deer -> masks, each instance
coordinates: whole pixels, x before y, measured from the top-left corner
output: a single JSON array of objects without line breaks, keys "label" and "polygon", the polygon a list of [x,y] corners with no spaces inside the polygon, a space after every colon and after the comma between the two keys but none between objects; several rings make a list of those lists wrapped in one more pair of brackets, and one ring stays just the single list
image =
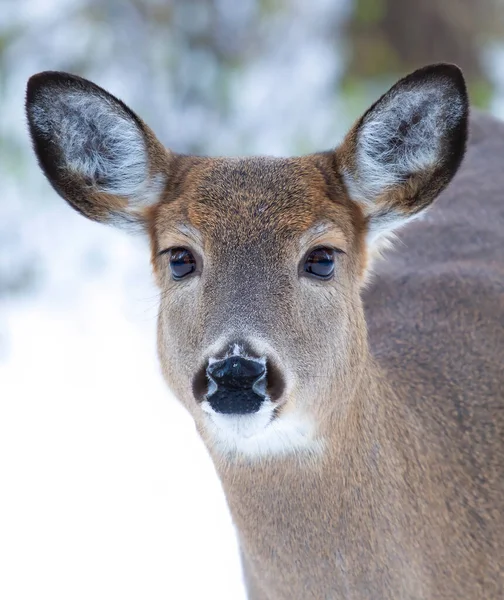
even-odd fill
[{"label": "deer", "polygon": [[423,67],[399,80],[360,117],[337,147],[295,158],[259,157],[232,158],[185,155],[166,149],[147,125],[120,100],[88,80],[63,72],[42,72],[29,78],[26,99],[27,119],[36,157],[51,186],[77,211],[92,220],[141,231],[149,239],[153,273],[160,292],[157,345],[161,369],[169,389],[190,413],[215,465],[236,528],[248,597],[252,600],[500,599],[504,597],[504,234],[504,124],[492,116],[470,109],[464,76],[456,65],[442,63]]}]

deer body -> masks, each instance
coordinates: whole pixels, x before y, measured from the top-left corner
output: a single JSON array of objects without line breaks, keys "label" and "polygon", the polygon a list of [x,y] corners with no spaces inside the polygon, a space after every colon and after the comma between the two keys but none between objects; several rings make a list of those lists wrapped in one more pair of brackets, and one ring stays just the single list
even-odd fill
[{"label": "deer body", "polygon": [[381,264],[375,280],[365,294],[370,345],[379,365],[370,359],[352,410],[343,422],[327,424],[327,453],[322,460],[300,465],[296,458],[273,464],[222,466],[219,470],[241,541],[247,574],[257,587],[256,598],[498,598],[504,595],[504,526],[504,483],[502,465],[504,435],[504,208],[500,162],[491,158],[504,155],[504,125],[491,118],[478,114],[471,122],[471,136],[464,166],[425,218],[404,229],[400,238],[409,251],[393,255]]},{"label": "deer body", "polygon": [[[450,185],[464,154],[468,98],[456,67],[441,65],[424,69],[400,81],[363,116],[337,150],[295,159],[212,159],[166,154],[147,127],[120,102],[92,84],[65,74],[41,74],[28,91],[28,114],[38,157],[52,184],[74,207],[93,219],[142,222],[151,237],[154,270],[163,293],[160,310],[158,348],[167,383],[190,411],[215,463],[238,533],[250,600],[343,599],[497,599],[504,596],[504,212],[501,159],[504,155],[504,124],[482,115],[473,116],[466,160]],[[376,266],[374,281],[365,288],[366,274],[393,228],[415,218],[441,193],[433,207],[403,231],[398,251]],[[76,162],[74,145],[64,145],[77,131],[89,141]],[[124,139],[134,146],[134,159],[109,160],[111,155],[124,152]],[[107,115],[107,136],[96,139],[101,113]],[[110,123],[128,130],[115,140]],[[130,179],[119,177],[131,161]],[[77,95],[85,96],[84,109],[74,102]]]}]

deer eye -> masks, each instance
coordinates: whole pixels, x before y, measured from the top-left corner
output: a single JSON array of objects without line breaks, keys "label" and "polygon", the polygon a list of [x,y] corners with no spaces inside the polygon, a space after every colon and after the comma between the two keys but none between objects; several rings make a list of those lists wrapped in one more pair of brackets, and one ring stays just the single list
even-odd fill
[{"label": "deer eye", "polygon": [[187,248],[173,248],[169,250],[169,262],[172,275],[174,280],[179,280],[193,273],[196,269],[196,260],[193,254]]},{"label": "deer eye", "polygon": [[319,247],[309,252],[305,259],[303,267],[304,272],[311,276],[321,279],[327,280],[331,278],[333,274],[335,266],[334,264],[336,251],[335,249],[327,247]]}]

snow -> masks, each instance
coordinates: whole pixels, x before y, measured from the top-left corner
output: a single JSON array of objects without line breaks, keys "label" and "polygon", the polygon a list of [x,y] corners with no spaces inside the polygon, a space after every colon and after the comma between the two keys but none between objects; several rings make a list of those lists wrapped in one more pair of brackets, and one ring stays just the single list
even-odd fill
[{"label": "snow", "polygon": [[[0,363],[0,484],[0,597],[9,600],[40,597],[71,598],[244,598],[236,539],[218,479],[190,418],[168,391],[161,377],[155,352],[156,291],[150,281],[148,251],[144,243],[81,218],[61,202],[39,217],[36,238],[44,244],[44,258],[48,276],[43,288],[24,300],[4,302],[0,310],[7,324],[8,358]],[[94,266],[91,255],[83,268],[83,257],[100,244],[107,250],[105,264]]]},{"label": "snow", "polygon": [[[19,34],[5,52],[0,117],[0,184],[0,285],[8,283],[14,291],[0,295],[0,599],[9,600],[49,597],[53,600],[79,599],[200,598],[239,600],[245,597],[235,532],[215,470],[189,416],[170,394],[161,377],[155,350],[157,292],[151,280],[146,242],[83,219],[58,198],[43,178],[30,147],[23,112],[24,87],[29,76],[44,69],[74,70],[73,65],[86,65],[78,70],[126,101],[176,150],[219,154],[292,153],[302,126],[312,149],[333,145],[342,133],[334,101],[323,104],[324,96],[332,97],[339,64],[324,0],[312,4],[294,3],[292,10],[306,26],[291,27],[288,14],[275,16],[274,26],[259,28],[257,51],[251,53],[242,70],[228,69],[228,111],[219,108],[221,70],[214,54],[192,48],[175,28],[171,35],[143,21],[130,5],[111,0],[106,4],[115,24],[113,29],[97,17],[85,18],[83,10],[99,3],[67,0],[28,0],[21,4],[7,0],[0,21],[0,31],[14,25]],[[222,2],[221,39],[236,45],[250,28],[246,21],[256,8],[229,11],[230,2]],[[236,30],[223,16],[240,20]],[[166,53],[175,67],[167,74]],[[347,1],[335,7],[335,20]],[[318,115],[307,123],[306,114]],[[173,5],[180,12],[184,4]]]},{"label": "snow", "polygon": [[[171,1],[168,21],[162,21],[166,1],[142,0],[153,9],[142,13],[122,0],[4,0],[0,14],[0,34],[11,28],[17,33],[0,54],[2,71],[0,95],[0,596],[1,600],[39,599],[208,599],[237,600],[245,598],[235,532],[216,473],[191,420],[163,383],[154,347],[158,293],[151,280],[148,249],[145,241],[85,220],[58,198],[43,178],[30,148],[23,112],[24,87],[29,76],[45,69],[70,70],[86,76],[128,102],[174,150],[218,154],[288,154],[334,147],[350,122],[336,91],[345,49],[334,27],[344,19],[351,0],[295,0],[258,21],[258,2],[218,0],[218,19],[212,24],[204,2],[192,1],[200,18],[188,18],[185,0]],[[213,27],[210,40],[219,50],[202,52],[197,35]],[[219,53],[236,52],[239,67],[218,63]]]}]

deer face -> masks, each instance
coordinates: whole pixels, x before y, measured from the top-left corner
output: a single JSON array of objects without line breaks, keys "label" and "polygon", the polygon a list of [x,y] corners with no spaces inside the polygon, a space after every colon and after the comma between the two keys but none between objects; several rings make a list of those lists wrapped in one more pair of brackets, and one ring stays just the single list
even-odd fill
[{"label": "deer face", "polygon": [[291,160],[265,158],[239,159],[193,159],[174,198],[155,207],[150,218],[155,272],[163,293],[159,319],[159,351],[165,376],[195,417],[224,444],[257,444],[257,436],[287,421],[300,435],[312,429],[311,420],[332,409],[319,400],[332,393],[335,398],[348,396],[358,364],[356,359],[363,346],[364,329],[359,294],[365,258],[363,239],[365,227],[362,214],[348,198],[332,167],[333,155],[319,155]]},{"label": "deer face", "polygon": [[366,331],[360,293],[369,262],[393,229],[414,217],[432,202],[455,174],[464,152],[467,122],[467,100],[463,80],[456,66],[439,65],[422,69],[397,83],[358,121],[338,150],[292,159],[257,158],[215,159],[175,155],[163,149],[147,126],[122,103],[90,82],[65,74],[45,72],[29,80],[27,109],[34,145],[41,165],[54,187],[72,206],[94,220],[140,224],[150,235],[154,270],[161,292],[157,346],[166,381],[194,418],[207,444],[219,453],[258,456],[304,450],[319,451],[321,426],[348,409],[367,359]]}]

